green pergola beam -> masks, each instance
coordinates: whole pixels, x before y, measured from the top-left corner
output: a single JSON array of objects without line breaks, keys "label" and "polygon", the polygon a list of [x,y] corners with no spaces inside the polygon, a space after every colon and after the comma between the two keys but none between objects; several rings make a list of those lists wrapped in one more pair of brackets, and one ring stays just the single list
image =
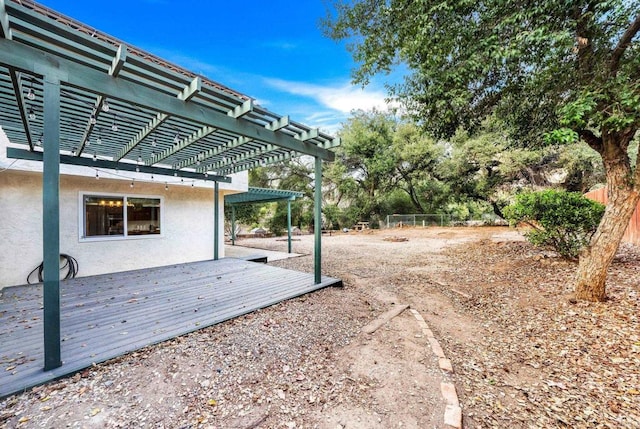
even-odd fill
[{"label": "green pergola beam", "polygon": [[176,144],[153,156],[148,160],[146,162],[147,165],[152,165],[157,163],[161,161],[203,138],[216,131],[215,127],[206,126],[199,129],[194,132],[189,136],[183,139]]},{"label": "green pergola beam", "polygon": [[[113,77],[117,77],[125,64],[127,55],[127,50],[126,46],[121,44],[118,49],[110,67],[108,74]],[[88,140],[93,131],[95,124],[89,118],[85,130],[80,142],[77,154],[77,156],[81,156]],[[97,120],[105,100],[105,96],[98,95],[94,104],[92,115]]]},{"label": "green pergola beam", "polygon": [[[119,162],[107,160],[97,159],[95,161],[91,158],[65,155],[60,155],[60,164],[74,165],[106,170],[116,170],[145,173],[149,174],[158,175],[171,176],[176,175],[181,178],[209,181],[227,183],[231,183],[231,177],[216,175],[210,175],[206,176],[202,173],[180,170],[182,171],[176,171],[170,168],[157,167],[140,165],[127,162]],[[39,161],[43,161],[43,152],[32,152],[28,150],[9,147],[7,149],[7,158]]]},{"label": "green pergola beam", "polygon": [[[169,118],[169,115],[162,113],[158,113],[150,122],[137,133],[135,137],[120,150],[117,155],[115,160],[119,161],[130,152],[144,139],[148,136]],[[190,101],[201,89],[202,82],[200,77],[197,77],[181,91],[177,94],[177,98],[184,101]],[[158,162],[160,160],[154,160],[157,156],[144,163],[150,165]],[[164,151],[169,153],[169,150]]]},{"label": "green pergola beam", "polygon": [[189,103],[137,83],[112,77],[100,71],[38,50],[10,40],[0,39],[0,64],[15,68],[19,70],[37,74],[55,74],[64,77],[63,82],[75,87],[100,94],[111,99],[138,105],[146,108],[220,129],[252,139],[272,144],[308,155],[331,161],[335,159],[334,153],[309,142],[296,139],[284,133],[271,130],[242,118],[235,118],[216,110]]},{"label": "green pergola beam", "polygon": [[[28,116],[27,107],[23,97],[22,82],[20,74],[13,67],[8,67],[10,78],[14,91],[15,96],[18,106],[18,108],[28,144],[32,151],[34,147],[31,132],[28,120]],[[4,1],[0,1],[0,36],[11,41],[12,37],[11,30],[9,24],[9,17],[6,11]]]}]

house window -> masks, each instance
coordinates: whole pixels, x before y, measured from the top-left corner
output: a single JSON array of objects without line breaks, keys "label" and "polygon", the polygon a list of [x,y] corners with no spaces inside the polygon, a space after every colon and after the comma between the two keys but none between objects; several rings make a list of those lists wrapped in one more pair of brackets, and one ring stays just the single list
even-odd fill
[{"label": "house window", "polygon": [[82,238],[109,237],[113,238],[122,237],[158,235],[161,233],[161,199],[152,197],[105,195],[83,195],[83,225]]}]

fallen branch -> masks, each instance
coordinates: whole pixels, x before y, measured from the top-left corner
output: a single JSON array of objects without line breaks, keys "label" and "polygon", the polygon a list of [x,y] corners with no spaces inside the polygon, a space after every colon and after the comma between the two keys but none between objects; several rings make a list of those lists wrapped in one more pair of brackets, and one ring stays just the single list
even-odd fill
[{"label": "fallen branch", "polygon": [[384,313],[364,327],[362,330],[363,333],[371,334],[392,319],[400,314],[410,306],[408,305],[401,305],[399,304],[390,310]]}]

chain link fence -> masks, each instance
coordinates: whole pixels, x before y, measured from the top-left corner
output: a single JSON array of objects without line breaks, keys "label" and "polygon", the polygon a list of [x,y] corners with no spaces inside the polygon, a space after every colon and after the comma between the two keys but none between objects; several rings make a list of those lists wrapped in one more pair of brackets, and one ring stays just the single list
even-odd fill
[{"label": "chain link fence", "polygon": [[392,215],[387,215],[385,228],[412,227],[447,226],[470,226],[493,225],[503,225],[507,224],[504,220],[494,214],[486,214],[476,217],[461,218],[453,215],[445,214],[396,214]]}]

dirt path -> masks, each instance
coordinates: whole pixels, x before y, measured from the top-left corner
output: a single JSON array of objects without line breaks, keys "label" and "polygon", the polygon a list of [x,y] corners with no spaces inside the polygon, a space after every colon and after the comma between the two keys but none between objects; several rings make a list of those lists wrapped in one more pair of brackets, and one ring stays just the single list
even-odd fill
[{"label": "dirt path", "polygon": [[[444,428],[445,403],[440,383],[452,382],[459,397],[465,428],[549,428],[640,428],[640,291],[637,280],[640,250],[624,247],[613,263],[608,283],[609,302],[595,304],[570,302],[563,298],[570,291],[575,265],[533,248],[517,232],[505,228],[432,228],[323,236],[323,273],[344,280],[344,288],[331,288],[297,298],[94,367],[73,376],[0,401],[0,428],[73,427],[79,428],[213,428],[236,429],[273,428],[371,429],[404,428]],[[312,272],[313,238],[297,236],[292,250],[309,255],[271,263],[278,266]],[[361,330],[398,303],[412,306],[368,335]],[[431,331],[453,366],[453,375],[441,370],[427,333]],[[274,239],[251,239],[240,244],[285,252],[287,242]],[[426,321],[429,329],[422,327],[416,313]]]}]

